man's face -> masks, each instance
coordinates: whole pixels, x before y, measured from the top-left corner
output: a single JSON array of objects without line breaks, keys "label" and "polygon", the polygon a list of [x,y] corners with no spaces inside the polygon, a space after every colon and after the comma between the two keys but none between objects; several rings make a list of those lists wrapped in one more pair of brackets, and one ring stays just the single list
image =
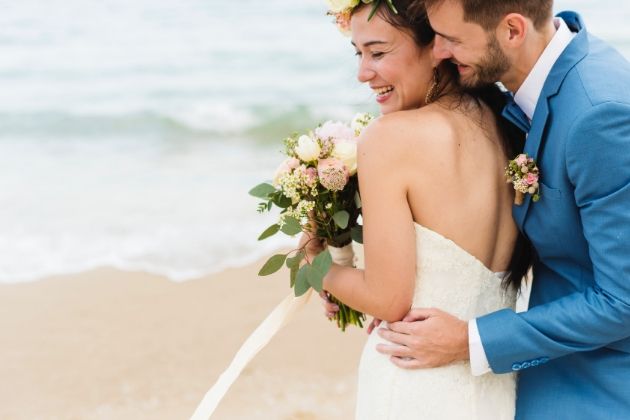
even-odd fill
[{"label": "man's face", "polygon": [[478,24],[464,21],[464,9],[458,0],[445,0],[428,10],[429,21],[436,34],[433,51],[436,58],[453,62],[457,66],[462,86],[473,87],[499,81],[511,66],[510,59],[502,49],[494,32],[487,32]]}]

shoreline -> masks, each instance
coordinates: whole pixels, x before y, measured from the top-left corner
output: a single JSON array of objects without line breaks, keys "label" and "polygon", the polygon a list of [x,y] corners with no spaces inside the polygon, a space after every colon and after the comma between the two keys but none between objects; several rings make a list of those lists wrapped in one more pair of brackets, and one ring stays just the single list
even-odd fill
[{"label": "shoreline", "polygon": [[[55,419],[64,418],[99,419],[187,419],[248,336],[274,307],[290,292],[286,269],[265,278],[256,274],[264,259],[240,268],[233,268],[194,280],[175,282],[157,275],[104,268],[71,275],[57,276],[33,282],[0,285],[0,332],[5,339],[0,347],[0,419]],[[353,328],[343,333],[325,319],[316,295],[249,365],[220,404],[212,419],[344,419],[353,418],[357,367],[362,347],[367,337],[364,331]]]}]

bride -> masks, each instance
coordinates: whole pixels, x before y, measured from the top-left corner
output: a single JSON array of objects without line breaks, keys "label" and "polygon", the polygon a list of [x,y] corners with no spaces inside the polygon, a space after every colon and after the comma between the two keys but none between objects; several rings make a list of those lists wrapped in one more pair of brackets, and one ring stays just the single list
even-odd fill
[{"label": "bride", "polygon": [[[528,246],[520,236],[511,215],[514,190],[505,181],[504,168],[523,138],[498,116],[503,105],[503,95],[495,85],[472,91],[465,91],[456,83],[457,70],[432,58],[433,32],[428,23],[422,0],[377,1],[366,4],[361,2],[349,8],[352,42],[359,60],[358,79],[373,89],[382,114],[360,136],[358,152],[359,179],[363,208],[365,267],[360,269],[334,264],[324,281],[324,289],[351,307],[389,322],[401,320],[412,306],[441,308],[463,319],[470,319],[514,304],[516,292],[529,265]],[[469,363],[455,363],[441,368],[420,370],[403,370],[393,365],[375,346],[383,340],[376,334],[370,334],[360,361],[356,419],[514,419],[515,379],[513,375],[471,376]],[[300,239],[311,259],[322,250],[321,243],[306,234]]]}]

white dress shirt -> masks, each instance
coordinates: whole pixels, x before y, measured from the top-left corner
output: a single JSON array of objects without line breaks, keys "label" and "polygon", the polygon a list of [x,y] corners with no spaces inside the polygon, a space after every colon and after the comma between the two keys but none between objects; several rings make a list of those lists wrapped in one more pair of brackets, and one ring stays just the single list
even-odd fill
[{"label": "white dress shirt", "polygon": [[[556,27],[556,32],[552,39],[514,96],[514,100],[519,106],[531,121],[545,82],[553,66],[575,35],[570,30],[564,21],[560,17],[553,20]],[[478,376],[491,371],[489,363],[479,334],[476,320],[474,319],[468,322],[469,342],[470,362],[472,374]]]}]

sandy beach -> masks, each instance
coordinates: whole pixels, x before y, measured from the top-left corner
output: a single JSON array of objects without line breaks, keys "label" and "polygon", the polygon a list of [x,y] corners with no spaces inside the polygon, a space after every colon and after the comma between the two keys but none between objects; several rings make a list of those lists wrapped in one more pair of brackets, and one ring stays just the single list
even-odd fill
[{"label": "sandy beach", "polygon": [[[265,278],[257,277],[259,262],[246,267],[234,269],[196,280],[178,283],[153,275],[104,269],[73,275],[61,276],[30,283],[0,286],[0,419],[187,419],[246,338],[275,305],[289,293],[287,273],[283,271]],[[255,359],[232,388],[212,418],[217,420],[252,419],[349,419],[353,414],[357,362],[367,334],[354,328],[343,334],[323,316],[319,301],[316,297]]]}]

